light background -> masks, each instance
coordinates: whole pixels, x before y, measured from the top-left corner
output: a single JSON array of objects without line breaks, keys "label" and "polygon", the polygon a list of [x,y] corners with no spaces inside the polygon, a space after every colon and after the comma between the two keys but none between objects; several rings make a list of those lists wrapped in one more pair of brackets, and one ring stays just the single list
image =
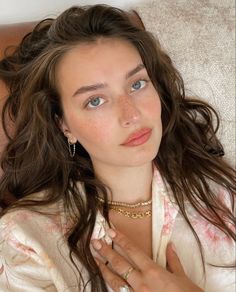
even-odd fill
[{"label": "light background", "polygon": [[21,22],[29,21],[38,20],[49,17],[53,17],[72,5],[83,5],[96,4],[101,3],[108,4],[119,7],[122,7],[143,2],[149,2],[149,0],[114,0],[68,0],[7,0],[0,0],[0,24],[16,23]]},{"label": "light background", "polygon": [[36,20],[40,20],[47,17],[54,17],[61,12],[72,5],[80,5],[102,3],[124,8],[131,6],[139,13],[147,29],[154,33],[159,39],[161,44],[169,54],[173,60],[175,65],[182,75],[185,82],[187,93],[193,96],[198,96],[210,103],[217,111],[220,114],[221,124],[219,135],[225,148],[226,158],[232,165],[236,165],[236,132],[235,123],[236,109],[235,92],[236,88],[235,83],[235,55],[235,0],[139,0],[24,0],[0,0],[0,24],[15,23]]}]

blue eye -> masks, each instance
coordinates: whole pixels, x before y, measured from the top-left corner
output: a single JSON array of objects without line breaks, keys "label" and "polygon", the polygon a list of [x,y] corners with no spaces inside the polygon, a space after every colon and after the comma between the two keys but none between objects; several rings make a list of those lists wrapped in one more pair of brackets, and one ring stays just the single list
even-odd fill
[{"label": "blue eye", "polygon": [[132,88],[131,91],[136,91],[141,89],[146,85],[147,81],[145,80],[140,80],[136,81],[136,82],[132,84]]},{"label": "blue eye", "polygon": [[91,99],[90,100],[87,105],[88,107],[93,108],[98,107],[104,103],[106,101],[102,98],[100,97],[96,97]]}]

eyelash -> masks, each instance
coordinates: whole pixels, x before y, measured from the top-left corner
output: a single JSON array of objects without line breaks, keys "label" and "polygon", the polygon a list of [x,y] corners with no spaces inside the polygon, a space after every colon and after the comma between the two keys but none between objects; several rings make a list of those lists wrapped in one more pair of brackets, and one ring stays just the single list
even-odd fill
[{"label": "eyelash", "polygon": [[146,86],[149,81],[150,80],[144,79],[140,79],[136,80],[134,83],[133,81],[131,88],[135,83],[144,81],[145,83],[146,84],[142,87],[136,90],[135,89],[132,91],[131,89],[131,93],[132,92],[140,90],[145,87],[146,87]]},{"label": "eyelash", "polygon": [[[87,103],[86,103],[85,107],[92,109],[95,108],[99,107],[104,103],[97,105],[99,106],[89,106],[90,103],[95,100],[99,98],[99,99],[103,99],[104,100],[102,97],[98,96],[94,97],[91,97]],[[136,81],[132,83],[131,88],[135,83],[144,81],[145,83],[146,84],[142,87],[136,90],[134,89],[135,90],[131,90],[131,92],[139,91],[140,90],[145,87],[146,87],[146,86],[149,81],[150,80],[144,79],[140,79],[136,80]]]},{"label": "eyelash", "polygon": [[94,97],[91,97],[87,103],[86,102],[86,107],[91,109],[99,107],[101,104],[100,104],[97,106],[89,106],[89,104],[93,101],[97,99],[103,99],[104,100],[102,97],[98,96]]}]

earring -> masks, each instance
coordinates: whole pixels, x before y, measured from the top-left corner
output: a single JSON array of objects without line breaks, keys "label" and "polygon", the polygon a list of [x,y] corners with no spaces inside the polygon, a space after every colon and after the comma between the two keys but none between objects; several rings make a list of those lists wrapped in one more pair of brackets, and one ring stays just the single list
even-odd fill
[{"label": "earring", "polygon": [[69,138],[68,140],[68,148],[70,156],[70,157],[74,157],[75,155],[76,148],[76,144],[74,142],[74,144],[69,141]]}]

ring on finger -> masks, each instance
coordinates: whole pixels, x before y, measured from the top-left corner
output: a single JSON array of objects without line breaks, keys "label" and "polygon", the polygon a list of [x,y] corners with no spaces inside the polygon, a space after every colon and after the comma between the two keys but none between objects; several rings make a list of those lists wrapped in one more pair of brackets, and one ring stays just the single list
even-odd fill
[{"label": "ring on finger", "polygon": [[120,292],[130,292],[129,286],[127,285],[123,285],[125,286],[121,286],[119,289]]},{"label": "ring on finger", "polygon": [[127,281],[129,276],[130,276],[131,272],[135,269],[132,267],[130,267],[126,272],[121,275],[122,278],[126,281]]}]

